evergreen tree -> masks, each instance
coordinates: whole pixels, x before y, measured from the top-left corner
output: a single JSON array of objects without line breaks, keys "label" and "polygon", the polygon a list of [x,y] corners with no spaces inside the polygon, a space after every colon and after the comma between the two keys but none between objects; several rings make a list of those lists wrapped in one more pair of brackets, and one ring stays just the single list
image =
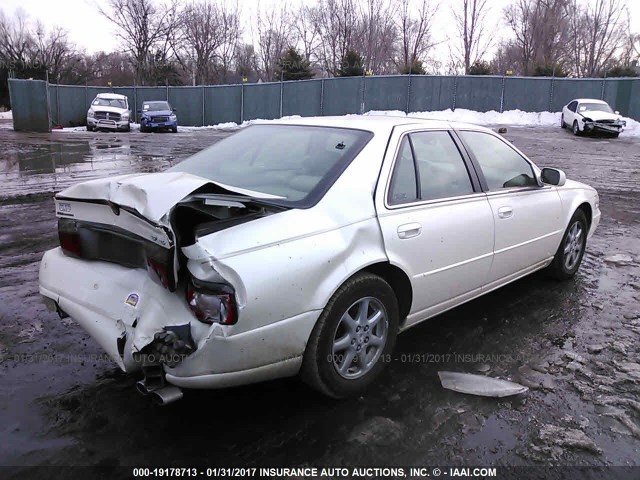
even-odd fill
[{"label": "evergreen tree", "polygon": [[484,61],[477,61],[469,67],[469,75],[492,75],[492,70],[488,62]]},{"label": "evergreen tree", "polygon": [[608,70],[600,76],[609,77],[638,77],[639,73],[633,67],[627,66],[618,65]]},{"label": "evergreen tree", "polygon": [[564,70],[562,66],[558,64],[546,64],[542,65],[537,65],[534,67],[533,76],[558,77],[567,77],[568,73]]},{"label": "evergreen tree", "polygon": [[422,62],[416,59],[411,65],[405,65],[400,68],[400,73],[402,74],[425,75],[426,73]]},{"label": "evergreen tree", "polygon": [[341,77],[354,76],[364,76],[364,63],[362,57],[359,53],[354,50],[349,49],[343,57],[341,63],[340,67],[337,72],[337,76]]},{"label": "evergreen tree", "polygon": [[302,57],[294,47],[290,47],[280,59],[276,71],[277,78],[285,81],[292,80],[301,80],[313,78],[314,75],[310,67],[310,62]]}]

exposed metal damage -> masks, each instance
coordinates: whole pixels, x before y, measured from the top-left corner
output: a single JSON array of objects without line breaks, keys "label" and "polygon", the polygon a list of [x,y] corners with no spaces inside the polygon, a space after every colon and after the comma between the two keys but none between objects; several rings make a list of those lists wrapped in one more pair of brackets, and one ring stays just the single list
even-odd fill
[{"label": "exposed metal damage", "polygon": [[[126,295],[115,326],[119,333],[115,350],[120,358],[114,358],[124,371],[131,372],[141,370],[145,377],[137,384],[140,393],[151,394],[158,403],[165,404],[181,398],[180,388],[166,384],[164,369],[176,367],[214,335],[227,336],[215,325],[233,325],[239,317],[235,286],[216,271],[211,261],[202,262],[202,254],[212,259],[212,253],[197,246],[198,238],[287,209],[267,204],[190,175],[181,173],[165,173],[157,176],[153,186],[140,177],[130,176],[94,181],[91,190],[85,184],[68,188],[56,197],[59,240],[63,254],[74,258],[104,262],[135,270],[138,281],[129,283],[138,289]],[[175,293],[170,298],[174,315],[162,315],[152,306],[164,298],[157,286]],[[198,258],[196,272],[189,272],[187,264],[193,254]],[[62,315],[66,315],[61,306],[64,300],[54,299],[53,306]],[[185,310],[192,312],[193,322],[184,322]],[[157,207],[159,203],[168,209],[164,214]],[[42,268],[46,284],[47,261]],[[147,276],[142,282],[140,274],[146,271]],[[85,318],[87,311],[74,317]],[[114,349],[105,348],[114,357]],[[90,325],[80,320],[85,328]],[[183,315],[175,315],[177,309]]]}]

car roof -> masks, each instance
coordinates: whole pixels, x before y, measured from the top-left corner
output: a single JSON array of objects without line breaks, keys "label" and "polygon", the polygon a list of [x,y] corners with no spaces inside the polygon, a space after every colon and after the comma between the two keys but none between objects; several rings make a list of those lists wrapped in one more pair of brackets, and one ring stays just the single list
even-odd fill
[{"label": "car roof", "polygon": [[125,99],[128,98],[124,95],[112,93],[99,93],[96,98],[109,99]]},{"label": "car roof", "polygon": [[387,132],[394,127],[401,126],[415,126],[427,129],[432,129],[436,130],[443,129],[467,128],[471,127],[478,130],[491,131],[488,129],[467,123],[417,117],[410,117],[398,115],[346,115],[344,116],[300,117],[291,117],[277,120],[273,123],[292,125],[307,125],[331,127],[359,129],[377,132]]},{"label": "car roof", "polygon": [[167,100],[147,100],[142,102],[143,104],[154,103],[160,102],[169,103]]}]

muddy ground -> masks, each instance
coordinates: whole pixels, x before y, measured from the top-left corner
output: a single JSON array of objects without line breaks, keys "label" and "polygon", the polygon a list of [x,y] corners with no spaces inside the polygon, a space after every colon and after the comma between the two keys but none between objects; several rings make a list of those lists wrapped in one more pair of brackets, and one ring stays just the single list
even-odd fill
[{"label": "muddy ground", "polygon": [[[590,243],[580,272],[573,281],[558,283],[536,274],[443,315],[400,336],[394,359],[382,378],[364,397],[338,402],[325,399],[293,379],[219,391],[187,391],[183,400],[166,407],[157,407],[134,390],[135,377],[124,376],[77,325],[46,310],[39,297],[37,283],[38,265],[43,252],[57,245],[52,193],[80,180],[119,173],[159,171],[229,133],[212,130],[171,134],[53,132],[49,134],[18,133],[0,128],[0,343],[0,465],[120,465],[205,466],[280,465],[640,465],[640,138],[577,138],[559,128],[510,128],[506,136],[540,165],[563,168],[569,177],[589,183],[599,189],[603,223]],[[525,395],[501,399],[475,397],[444,390],[438,381],[438,370],[480,373],[515,380],[531,387]]]}]

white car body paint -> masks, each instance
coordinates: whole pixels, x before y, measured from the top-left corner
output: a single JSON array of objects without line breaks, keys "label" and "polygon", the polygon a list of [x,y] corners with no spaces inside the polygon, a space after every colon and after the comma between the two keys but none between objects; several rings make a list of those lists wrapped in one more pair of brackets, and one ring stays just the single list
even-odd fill
[{"label": "white car body paint", "polygon": [[[610,107],[606,102],[598,99],[591,99],[582,98],[575,99],[563,107],[562,112],[562,122],[571,129],[576,122],[579,132],[592,131],[593,129],[615,133],[621,133],[626,125],[626,123],[618,113],[596,110],[589,108],[584,108],[589,104],[595,104]],[[595,128],[594,123],[602,122],[599,127]],[[569,107],[576,103],[575,110]],[[592,120],[587,125],[586,119]]]},{"label": "white car body paint", "polygon": [[[384,203],[400,135],[409,131],[466,128],[490,133],[481,127],[408,118],[347,116],[286,120],[280,124],[348,127],[372,131],[374,136],[316,205],[307,209],[292,209],[272,214],[197,238],[193,245],[178,246],[187,258],[187,269],[193,277],[205,281],[222,278],[234,287],[240,320],[234,325],[204,324],[195,319],[182,291],[169,292],[144,269],[68,257],[58,248],[45,252],[40,269],[40,293],[56,302],[96,340],[123,370],[132,371],[139,367],[132,355],[148,345],[164,326],[189,324],[197,349],[175,366],[164,365],[167,381],[180,387],[217,388],[294,375],[300,370],[303,353],[312,330],[328,301],[347,278],[373,264],[388,262],[403,270],[412,283],[413,301],[401,326],[402,330],[550,264],[570,217],[581,204],[588,203],[593,212],[590,235],[597,226],[600,216],[595,189],[571,180],[561,187],[545,186],[521,195],[524,207],[514,204],[518,219],[501,239],[496,239],[495,211],[500,205],[496,195],[477,192],[472,195],[399,208]],[[162,246],[174,241],[169,220],[171,211],[180,201],[211,181],[179,171],[144,175],[131,175],[90,181],[69,188],[57,195],[56,210],[58,216],[120,227]],[[397,224],[421,223],[423,244],[398,240]],[[127,332],[123,357],[118,353],[117,338]],[[542,193],[544,208],[535,209],[535,192]],[[136,305],[126,303],[131,293],[139,296]],[[117,214],[111,209],[113,204],[125,207]],[[253,192],[227,187],[245,195]]]}]

